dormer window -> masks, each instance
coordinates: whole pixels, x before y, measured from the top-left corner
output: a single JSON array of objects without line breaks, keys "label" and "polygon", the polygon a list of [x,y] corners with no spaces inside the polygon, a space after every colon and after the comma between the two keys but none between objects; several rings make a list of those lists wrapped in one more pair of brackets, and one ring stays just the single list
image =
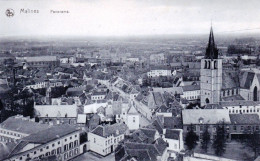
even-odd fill
[{"label": "dormer window", "polygon": [[203,118],[199,118],[199,123],[202,124],[203,124],[204,120]]}]

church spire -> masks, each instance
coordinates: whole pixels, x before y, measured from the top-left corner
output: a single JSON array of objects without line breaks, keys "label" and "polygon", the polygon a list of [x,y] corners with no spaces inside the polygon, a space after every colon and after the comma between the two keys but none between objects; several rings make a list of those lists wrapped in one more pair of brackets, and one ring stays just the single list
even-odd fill
[{"label": "church spire", "polygon": [[214,38],[213,29],[211,24],[210,34],[209,37],[208,46],[206,50],[206,53],[205,58],[208,59],[218,59],[218,50],[215,45]]}]

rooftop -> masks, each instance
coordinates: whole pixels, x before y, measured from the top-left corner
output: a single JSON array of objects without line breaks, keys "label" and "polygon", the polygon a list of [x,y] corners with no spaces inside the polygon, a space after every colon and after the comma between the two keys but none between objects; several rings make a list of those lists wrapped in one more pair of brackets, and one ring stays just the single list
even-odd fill
[{"label": "rooftop", "polygon": [[230,123],[229,111],[226,109],[186,109],[188,110],[183,110],[182,113],[183,120],[183,124],[187,125],[190,124],[198,124],[202,123],[200,121],[201,119],[203,124],[217,124],[222,121],[225,121],[226,123]]},{"label": "rooftop", "polygon": [[257,114],[230,114],[229,117],[230,115],[230,120],[232,124],[260,124],[260,122],[259,115]]},{"label": "rooftop", "polygon": [[23,117],[12,116],[14,117],[10,117],[6,120],[0,124],[0,127],[4,129],[5,129],[22,133],[26,134],[30,134],[38,132],[46,129],[49,128],[49,125],[37,123]]},{"label": "rooftop", "polygon": [[126,125],[122,123],[115,123],[117,124],[107,125],[101,126],[101,125],[97,127],[93,130],[92,129],[92,133],[100,136],[105,137],[112,136],[110,135],[116,136],[124,134],[127,130],[128,129],[127,125]]},{"label": "rooftop", "polygon": [[74,103],[74,105],[35,105],[35,108],[34,106],[37,115],[40,117],[77,117],[77,107]]}]

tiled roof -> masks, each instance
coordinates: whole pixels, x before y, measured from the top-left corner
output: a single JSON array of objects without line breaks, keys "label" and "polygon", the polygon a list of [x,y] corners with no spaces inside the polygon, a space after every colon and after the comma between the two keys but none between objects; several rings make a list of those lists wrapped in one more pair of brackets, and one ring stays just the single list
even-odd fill
[{"label": "tiled roof", "polygon": [[131,114],[138,114],[138,112],[134,106],[131,106],[128,110],[128,112],[126,113]]},{"label": "tiled roof", "polygon": [[200,85],[187,85],[189,86],[184,86],[182,87],[183,91],[183,92],[190,91],[200,90]]},{"label": "tiled roof", "polygon": [[221,105],[217,104],[209,104],[205,105],[204,109],[223,109]]},{"label": "tiled roof", "polygon": [[166,129],[165,138],[170,139],[179,140],[180,132],[179,130],[170,129]]},{"label": "tiled roof", "polygon": [[231,114],[229,115],[230,117],[231,123],[234,124],[258,124],[258,125],[260,124],[260,120],[258,114]]},{"label": "tiled roof", "polygon": [[34,106],[37,115],[40,117],[66,117],[64,116],[71,117],[77,117],[77,107],[74,103],[74,105],[35,105],[35,108]]},{"label": "tiled roof", "polygon": [[155,102],[156,105],[159,106],[163,105],[164,104],[164,100],[162,95],[160,94],[162,93],[156,92],[152,92],[153,98]]},{"label": "tiled roof", "polygon": [[146,160],[151,160],[151,158],[147,149],[127,149],[126,152],[130,157],[133,157],[137,160],[143,161]]},{"label": "tiled roof", "polygon": [[256,73],[250,72],[243,72],[240,77],[240,87],[242,88],[249,89],[253,81],[255,74]]},{"label": "tiled roof", "polygon": [[76,127],[70,125],[64,124],[62,125],[57,125],[47,129],[30,135],[21,139],[20,141],[15,147],[9,155],[9,157],[10,157],[16,154],[19,154],[22,149],[28,144],[30,143],[41,144],[45,144],[49,142],[60,138],[74,132],[78,131],[78,129],[76,129]]},{"label": "tiled roof", "polygon": [[62,137],[74,132],[78,131],[78,129],[74,126],[66,124],[60,124],[62,125],[58,125],[52,126],[52,127],[30,135],[21,139],[24,141],[26,141],[32,143],[47,143],[51,141]]},{"label": "tiled roof", "polygon": [[0,127],[4,129],[6,129],[19,132],[26,134],[30,134],[41,131],[46,129],[50,127],[49,126],[45,124],[42,124],[20,118],[13,117],[9,117],[8,119],[1,123]]},{"label": "tiled roof", "polygon": [[236,88],[239,87],[239,81],[238,74],[234,72],[233,73],[229,72],[225,72],[225,70],[222,74],[222,89]]},{"label": "tiled roof", "polygon": [[139,129],[148,137],[153,139],[154,137],[155,139],[156,130],[155,129],[141,128]]},{"label": "tiled roof", "polygon": [[240,95],[233,95],[235,96],[230,96],[222,98],[222,101],[231,101],[242,100],[246,100]]},{"label": "tiled roof", "polygon": [[115,123],[117,124],[107,125],[101,126],[101,125],[96,128],[92,131],[92,133],[103,137],[106,137],[111,135],[116,136],[124,134],[127,130],[128,129],[127,125],[126,125],[122,123]]},{"label": "tiled roof", "polygon": [[182,128],[182,119],[179,117],[164,117],[164,128],[173,129],[178,128]]},{"label": "tiled roof", "polygon": [[231,106],[240,106],[238,105],[245,106],[256,106],[260,104],[260,102],[250,101],[240,100],[242,101],[238,100],[235,100],[237,101],[221,101],[220,104],[222,107]]},{"label": "tiled roof", "polygon": [[198,121],[201,119],[203,119],[203,124],[216,124],[224,120],[226,123],[230,123],[229,112],[227,109],[188,109],[182,111],[183,124],[187,125],[190,124],[197,124],[201,123]]}]

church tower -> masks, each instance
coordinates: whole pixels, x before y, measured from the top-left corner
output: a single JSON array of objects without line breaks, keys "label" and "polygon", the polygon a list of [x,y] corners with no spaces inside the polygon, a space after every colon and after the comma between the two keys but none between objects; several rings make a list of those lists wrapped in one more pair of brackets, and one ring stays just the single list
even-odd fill
[{"label": "church tower", "polygon": [[201,91],[200,89],[201,95],[201,107],[209,103],[211,104],[214,103],[219,103],[222,85],[222,59],[218,58],[219,55],[218,50],[215,44],[214,39],[213,30],[211,26],[208,44],[206,51],[205,57],[201,60],[200,81],[200,85]]}]

